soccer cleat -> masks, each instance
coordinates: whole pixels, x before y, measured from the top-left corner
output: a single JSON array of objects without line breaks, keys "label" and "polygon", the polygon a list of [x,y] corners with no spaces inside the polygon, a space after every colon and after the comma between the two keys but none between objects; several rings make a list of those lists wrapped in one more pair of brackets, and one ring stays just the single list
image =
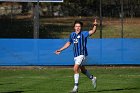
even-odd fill
[{"label": "soccer cleat", "polygon": [[92,82],[93,87],[96,88],[96,84],[97,78],[95,77],[93,77]]},{"label": "soccer cleat", "polygon": [[76,87],[74,87],[72,91],[69,93],[78,93],[78,88]]}]

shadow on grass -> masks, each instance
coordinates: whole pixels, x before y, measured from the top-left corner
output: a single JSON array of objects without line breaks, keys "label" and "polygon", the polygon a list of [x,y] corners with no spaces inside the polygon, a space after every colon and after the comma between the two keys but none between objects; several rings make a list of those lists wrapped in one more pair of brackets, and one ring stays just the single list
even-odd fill
[{"label": "shadow on grass", "polygon": [[1,93],[21,93],[25,91],[11,91],[9,92],[0,92]]},{"label": "shadow on grass", "polygon": [[[16,84],[14,83],[3,83],[5,84],[0,84],[0,85],[11,84]],[[1,93],[1,92],[0,91],[0,93]]]},{"label": "shadow on grass", "polygon": [[98,90],[96,92],[96,90],[84,92],[79,92],[82,93],[87,93],[100,92],[106,92],[113,91],[117,91],[130,90],[136,90],[140,89],[140,88],[121,88],[119,89],[110,89]]}]

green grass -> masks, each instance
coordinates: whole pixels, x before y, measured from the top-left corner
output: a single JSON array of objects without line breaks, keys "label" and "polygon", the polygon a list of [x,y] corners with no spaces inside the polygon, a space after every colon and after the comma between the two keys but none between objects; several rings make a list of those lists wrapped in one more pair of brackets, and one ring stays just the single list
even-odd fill
[{"label": "green grass", "polygon": [[[45,67],[41,69],[1,69],[0,72],[0,93],[67,93],[72,89],[73,85],[73,73],[72,69],[68,68],[45,68]],[[116,67],[88,67],[89,70],[96,76],[97,76],[98,82],[97,86],[98,85],[96,89],[93,89],[91,82],[87,77],[82,74],[80,74],[79,89],[79,93],[140,93],[140,68],[138,67],[124,67],[126,68],[120,67],[122,68]]]}]

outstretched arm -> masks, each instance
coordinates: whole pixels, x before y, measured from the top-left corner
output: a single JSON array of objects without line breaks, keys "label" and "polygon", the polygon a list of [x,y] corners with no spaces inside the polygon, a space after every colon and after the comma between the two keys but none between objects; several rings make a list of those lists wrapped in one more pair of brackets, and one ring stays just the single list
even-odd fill
[{"label": "outstretched arm", "polygon": [[93,23],[93,27],[92,30],[89,31],[89,35],[91,35],[95,33],[96,31],[97,26],[96,28],[97,24],[96,18]]},{"label": "outstretched arm", "polygon": [[55,51],[55,54],[59,55],[61,52],[62,51],[69,47],[71,44],[70,42],[67,42],[63,47]]}]

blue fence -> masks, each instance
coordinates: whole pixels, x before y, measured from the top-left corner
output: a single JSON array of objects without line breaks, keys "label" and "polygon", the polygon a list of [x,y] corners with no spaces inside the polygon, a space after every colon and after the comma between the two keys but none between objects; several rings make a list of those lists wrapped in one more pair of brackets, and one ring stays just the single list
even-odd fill
[{"label": "blue fence", "polygon": [[[55,65],[74,65],[73,56],[72,46],[64,51],[59,55],[57,55],[53,52],[57,49],[61,47],[66,43],[67,39],[0,39],[0,66],[24,66],[28,65],[32,66],[37,65],[48,65],[46,66]],[[88,64],[86,65],[140,65],[140,39],[89,39],[88,42],[88,55],[89,53],[88,60]]]}]

